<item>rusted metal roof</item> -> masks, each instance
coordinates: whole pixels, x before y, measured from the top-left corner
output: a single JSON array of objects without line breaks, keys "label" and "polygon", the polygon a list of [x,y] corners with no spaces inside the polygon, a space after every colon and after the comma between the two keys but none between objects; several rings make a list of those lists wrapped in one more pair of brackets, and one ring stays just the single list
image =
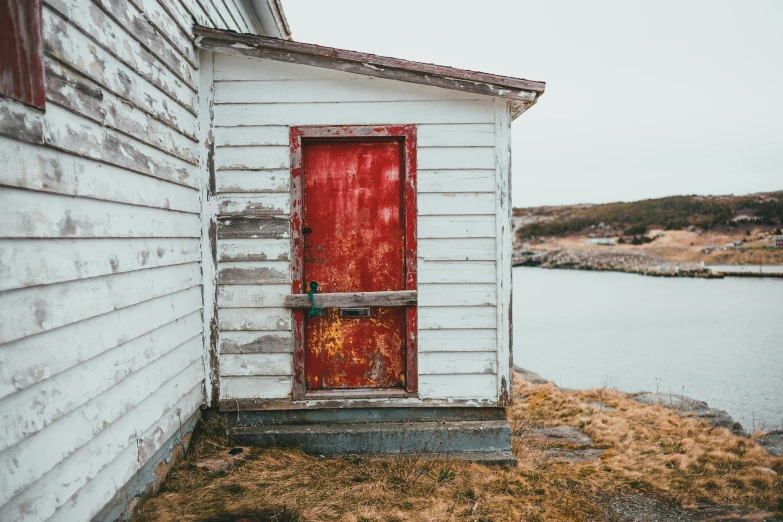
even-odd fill
[{"label": "rusted metal roof", "polygon": [[301,64],[414,83],[508,99],[515,101],[514,117],[535,103],[545,90],[545,82],[529,80],[395,58],[323,46],[239,33],[200,26],[195,26],[196,43],[201,48],[215,51]]}]

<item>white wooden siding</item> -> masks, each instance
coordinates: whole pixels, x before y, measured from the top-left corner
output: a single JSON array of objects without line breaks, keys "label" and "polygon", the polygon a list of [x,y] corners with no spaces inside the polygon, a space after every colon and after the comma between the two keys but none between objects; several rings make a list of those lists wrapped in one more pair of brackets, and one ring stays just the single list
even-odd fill
[{"label": "white wooden siding", "polygon": [[[421,399],[493,401],[498,399],[497,249],[497,184],[495,102],[487,97],[281,62],[215,54],[215,102],[216,180],[221,214],[228,219],[240,215],[288,217],[290,178],[289,125],[418,124],[418,239],[420,394]],[[290,288],[289,263],[290,247],[287,230],[255,238],[219,238],[218,243],[218,294],[221,359],[221,399],[282,398],[291,394],[291,314],[281,306]]]},{"label": "white wooden siding", "polygon": [[[46,111],[37,111],[5,98],[0,99],[0,295],[0,476],[0,521],[91,520],[205,401],[201,267],[202,206],[200,197],[206,153],[198,138],[200,66],[191,31],[193,22],[241,32],[256,32],[257,23],[245,0],[44,0],[43,25],[45,47]],[[250,350],[259,343],[238,337],[237,350]],[[278,185],[269,175],[257,185],[263,192]],[[271,242],[262,249],[286,260],[283,251]],[[254,261],[259,256],[239,242],[234,246]],[[242,180],[228,172],[221,180],[230,185]],[[253,205],[247,198],[226,205]]]}]

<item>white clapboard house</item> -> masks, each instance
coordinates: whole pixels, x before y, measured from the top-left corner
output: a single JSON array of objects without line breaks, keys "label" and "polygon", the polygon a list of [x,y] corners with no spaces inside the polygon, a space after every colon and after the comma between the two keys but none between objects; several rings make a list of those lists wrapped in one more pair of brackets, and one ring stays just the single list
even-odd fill
[{"label": "white clapboard house", "polygon": [[[438,422],[452,431],[486,419],[499,422],[511,396],[511,327],[510,124],[543,94],[543,83],[292,42],[279,0],[4,0],[0,5],[3,52],[0,61],[0,511],[3,522],[116,520],[136,502],[133,498],[158,486],[206,407],[224,414],[235,434],[260,443],[298,442],[295,431],[269,430],[269,423],[329,422],[332,430],[350,432],[363,422]],[[468,445],[451,444],[449,451],[507,451],[507,430]],[[332,447],[333,452],[383,450],[382,441],[365,447]]]}]

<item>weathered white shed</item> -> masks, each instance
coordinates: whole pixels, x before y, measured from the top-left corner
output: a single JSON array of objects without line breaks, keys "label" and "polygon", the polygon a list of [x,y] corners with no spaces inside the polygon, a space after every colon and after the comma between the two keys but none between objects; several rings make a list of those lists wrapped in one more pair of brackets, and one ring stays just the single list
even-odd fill
[{"label": "weathered white shed", "polygon": [[[293,43],[278,0],[12,0],[0,3],[0,24],[10,48],[0,58],[0,411],[0,521],[116,520],[136,496],[160,484],[173,460],[184,449],[204,407],[241,412],[255,424],[286,421],[292,411],[302,420],[357,419],[396,420],[477,418],[464,412],[498,411],[510,398],[510,121],[536,102],[544,87],[542,83]],[[317,255],[321,247],[341,257],[340,271],[323,272],[313,302],[325,314],[309,316],[307,287],[326,257]],[[346,353],[333,350],[336,325],[355,325],[345,338],[370,340],[368,345],[342,343],[354,358],[351,369],[342,366]],[[329,218],[337,201],[360,239],[351,249]],[[358,287],[340,290],[336,274],[372,275]],[[348,179],[362,190],[330,192]],[[365,223],[374,236],[363,236],[356,223]],[[348,205],[347,193],[363,196]],[[376,330],[361,330],[368,319]]]},{"label": "weathered white shed", "polygon": [[[216,237],[207,237],[216,256],[215,279],[204,282],[214,287],[217,336],[212,347],[213,385],[223,411],[369,407],[504,407],[511,397],[511,328],[510,123],[542,95],[544,84],[317,46],[197,28],[198,46],[213,53],[201,62],[204,69],[212,68],[212,81],[204,73],[202,92],[210,93],[206,140],[215,151],[210,162],[211,193],[206,220],[215,221]],[[381,254],[366,232],[382,219],[383,208],[364,214],[365,223],[322,212],[323,199],[345,199],[343,206],[353,208],[355,191],[382,191],[378,181],[340,191],[340,177],[375,175],[369,162],[352,170],[340,163],[343,152],[320,150],[333,142],[351,148],[387,141],[400,143],[404,151],[393,175],[403,180],[405,195],[397,201],[407,237],[406,255],[396,258],[406,282],[360,283],[362,268],[346,269],[348,259],[329,247],[339,235],[362,231],[365,243],[342,246],[368,266]],[[374,332],[353,326],[373,318],[345,318],[336,309],[361,308],[363,314],[390,302],[406,310],[398,319],[404,333],[394,354],[372,347]],[[314,297],[316,307],[333,308],[332,316],[307,318],[309,272],[328,280]],[[323,267],[331,263],[354,278],[346,282]],[[368,378],[365,373],[400,372],[401,376]],[[328,181],[308,182],[309,170]],[[336,345],[330,355],[317,354],[323,346]],[[319,230],[337,226],[341,232],[328,231],[317,237]],[[356,154],[372,158],[368,150]]]}]

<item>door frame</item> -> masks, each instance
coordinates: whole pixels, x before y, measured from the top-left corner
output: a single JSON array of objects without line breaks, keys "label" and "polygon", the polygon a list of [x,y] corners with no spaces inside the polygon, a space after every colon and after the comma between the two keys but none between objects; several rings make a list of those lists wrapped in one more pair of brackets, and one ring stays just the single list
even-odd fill
[{"label": "door frame", "polygon": [[[405,290],[417,290],[417,205],[416,201],[417,149],[417,125],[399,125],[292,126],[289,131],[291,181],[290,206],[291,262],[292,294],[304,294],[304,238],[302,232],[304,212],[304,192],[303,141],[353,140],[360,141],[368,139],[395,138],[403,142],[403,195],[405,238]],[[308,390],[306,382],[305,353],[305,310],[293,309],[293,376],[292,399],[303,400],[327,398],[334,399],[354,399],[405,398],[418,395],[418,326],[417,307],[408,305],[405,309],[406,343],[406,374],[404,389],[397,388]]]}]

